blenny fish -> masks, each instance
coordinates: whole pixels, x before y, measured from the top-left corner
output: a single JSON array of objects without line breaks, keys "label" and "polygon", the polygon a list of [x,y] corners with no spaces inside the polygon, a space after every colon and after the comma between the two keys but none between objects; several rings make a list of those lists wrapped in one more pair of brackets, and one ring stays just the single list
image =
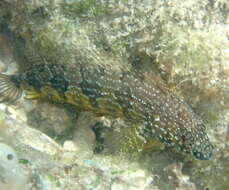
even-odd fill
[{"label": "blenny fish", "polygon": [[129,121],[142,124],[144,126],[139,130],[139,134],[148,139],[155,138],[169,146],[175,147],[181,151],[192,155],[196,158],[202,160],[207,160],[211,158],[213,150],[213,146],[209,140],[204,123],[184,100],[165,88],[163,88],[155,81],[145,81],[138,78],[133,72],[115,71],[99,66],[95,66],[79,64],[75,65],[59,64],[49,64],[44,62],[32,66],[23,73],[10,75],[0,74],[0,102],[6,102],[11,103],[20,98],[25,89],[28,99],[32,99],[41,98],[62,104],[69,104],[74,106],[81,111],[91,111],[97,116],[108,116],[119,117]]}]

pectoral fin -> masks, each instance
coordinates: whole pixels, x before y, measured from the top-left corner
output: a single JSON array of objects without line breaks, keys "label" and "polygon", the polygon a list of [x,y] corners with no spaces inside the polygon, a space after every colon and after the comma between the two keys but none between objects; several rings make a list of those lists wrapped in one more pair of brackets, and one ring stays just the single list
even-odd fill
[{"label": "pectoral fin", "polygon": [[20,98],[22,94],[22,90],[14,80],[12,80],[12,76],[14,75],[10,75],[0,74],[0,103],[4,103],[11,104],[13,103]]}]

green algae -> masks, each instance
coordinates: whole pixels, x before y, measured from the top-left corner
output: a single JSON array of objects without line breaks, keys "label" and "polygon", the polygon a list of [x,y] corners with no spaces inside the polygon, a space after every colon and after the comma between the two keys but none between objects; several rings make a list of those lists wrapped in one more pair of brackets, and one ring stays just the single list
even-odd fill
[{"label": "green algae", "polygon": [[77,16],[81,18],[92,18],[109,14],[109,10],[107,6],[108,5],[107,3],[103,3],[99,1],[95,0],[85,0],[73,1],[69,0],[71,1],[66,1],[60,5],[64,15],[70,18],[74,18]]}]

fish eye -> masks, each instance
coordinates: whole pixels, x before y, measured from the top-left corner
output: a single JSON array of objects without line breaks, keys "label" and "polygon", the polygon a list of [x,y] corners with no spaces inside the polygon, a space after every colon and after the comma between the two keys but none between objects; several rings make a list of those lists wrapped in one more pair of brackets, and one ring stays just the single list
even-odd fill
[{"label": "fish eye", "polygon": [[12,154],[8,154],[7,157],[8,160],[13,160],[14,156]]}]

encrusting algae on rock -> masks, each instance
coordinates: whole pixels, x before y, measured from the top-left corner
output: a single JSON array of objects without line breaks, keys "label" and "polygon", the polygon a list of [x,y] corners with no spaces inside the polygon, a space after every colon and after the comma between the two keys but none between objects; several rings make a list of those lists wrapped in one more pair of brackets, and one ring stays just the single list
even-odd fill
[{"label": "encrusting algae on rock", "polygon": [[6,102],[11,103],[15,101],[22,95],[22,91],[25,90],[27,94],[26,98],[31,99],[35,99],[42,98],[56,103],[72,105],[81,111],[91,111],[97,116],[106,116],[119,117],[131,122],[136,123],[143,124],[143,127],[139,127],[137,130],[138,135],[142,137],[147,141],[151,141],[153,139],[157,139],[169,146],[175,147],[183,152],[192,154],[196,158],[202,160],[207,160],[211,158],[213,149],[205,130],[205,126],[203,122],[192,110],[187,103],[165,88],[158,85],[156,81],[143,81],[138,78],[136,74],[126,71],[114,71],[98,66],[83,64],[74,65],[58,64],[49,64],[45,62],[34,64],[23,73],[11,75],[0,74],[0,93],[1,97],[0,102]]}]

